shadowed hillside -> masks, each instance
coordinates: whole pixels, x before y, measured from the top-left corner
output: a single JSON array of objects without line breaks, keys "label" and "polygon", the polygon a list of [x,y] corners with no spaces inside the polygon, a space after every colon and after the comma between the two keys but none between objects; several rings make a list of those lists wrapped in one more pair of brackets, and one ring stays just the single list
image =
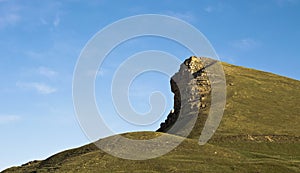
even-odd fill
[{"label": "shadowed hillside", "polygon": [[[211,140],[207,144],[202,146],[198,145],[199,131],[203,125],[203,119],[199,118],[190,136],[181,144],[171,152],[161,157],[153,159],[141,161],[126,160],[114,157],[98,149],[93,143],[82,147],[62,152],[42,161],[36,161],[30,162],[19,167],[14,167],[6,170],[3,172],[112,172],[220,172],[300,172],[300,129],[299,125],[300,119],[300,105],[300,81],[295,80],[273,74],[223,63],[223,67],[226,75],[227,91],[227,103],[222,121],[217,131]],[[141,139],[153,138],[162,134],[161,132],[135,132],[133,133],[122,134],[128,138]],[[203,117],[207,114],[208,106],[202,113]],[[175,138],[179,138],[179,136],[169,135]]]}]

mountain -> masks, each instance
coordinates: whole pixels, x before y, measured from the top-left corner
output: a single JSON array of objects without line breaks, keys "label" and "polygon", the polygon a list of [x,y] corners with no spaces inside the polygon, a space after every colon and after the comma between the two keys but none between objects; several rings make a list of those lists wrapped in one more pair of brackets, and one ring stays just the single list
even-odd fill
[{"label": "mountain", "polygon": [[[216,63],[203,58],[191,57],[182,64],[179,71],[171,80],[171,87],[174,94],[174,109],[170,113],[157,132],[137,132],[121,134],[127,138],[143,140],[155,138],[162,135],[166,135],[171,139],[180,139],[184,140],[179,146],[167,154],[157,158],[146,160],[128,160],[114,157],[100,150],[93,144],[88,145],[58,153],[44,160],[30,162],[18,167],[13,167],[2,171],[6,173],[11,172],[254,172],[300,172],[300,105],[300,81],[295,80],[269,73],[247,68],[222,63],[226,79],[226,105],[222,120],[217,130],[211,139],[204,145],[198,145],[200,133],[209,115],[212,86],[208,81],[206,69],[210,65],[204,62]],[[190,109],[194,111],[194,102],[198,110],[197,119],[190,135],[185,140],[181,137],[183,132],[179,128],[171,130],[178,119],[180,127],[186,127],[194,116],[191,117],[189,121],[185,121],[189,112],[185,113],[180,117],[179,112],[185,112]],[[188,79],[184,82],[176,82],[179,78]],[[179,88],[183,88],[189,91],[187,95]],[[121,146],[119,150],[127,150],[126,146]],[[102,140],[115,138],[112,136]],[[180,94],[181,102],[177,101]],[[188,97],[197,99],[193,99],[189,101]],[[189,74],[193,76],[186,78]]]}]

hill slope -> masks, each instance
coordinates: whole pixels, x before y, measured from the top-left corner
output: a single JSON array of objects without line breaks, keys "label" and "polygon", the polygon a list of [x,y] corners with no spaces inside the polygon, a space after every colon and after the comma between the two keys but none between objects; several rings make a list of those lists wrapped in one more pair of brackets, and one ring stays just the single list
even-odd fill
[{"label": "hill slope", "polygon": [[[300,119],[300,105],[300,81],[295,80],[264,72],[223,63],[227,84],[227,100],[226,107],[222,121],[217,131],[209,143],[203,146],[198,145],[198,136],[193,134],[175,149],[171,152],[161,157],[143,161],[136,161],[120,159],[109,155],[98,149],[92,144],[59,153],[45,160],[31,162],[19,167],[15,167],[5,170],[5,172],[112,172],[194,172],[300,172],[300,129],[299,125]],[[129,138],[139,139],[152,138],[161,134],[158,132],[137,132],[123,135]],[[195,129],[201,128],[201,123],[197,122]],[[175,138],[179,136],[170,135]]]}]

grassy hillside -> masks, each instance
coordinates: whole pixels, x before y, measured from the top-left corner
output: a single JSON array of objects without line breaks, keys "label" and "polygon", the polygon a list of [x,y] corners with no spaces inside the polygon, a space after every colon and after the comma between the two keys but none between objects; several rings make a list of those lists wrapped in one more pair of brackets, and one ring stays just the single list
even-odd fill
[{"label": "grassy hillside", "polygon": [[[254,172],[300,172],[300,129],[299,125],[300,121],[300,105],[300,81],[295,80],[255,70],[231,65],[224,63],[224,69],[226,74],[227,86],[227,102],[225,112],[221,123],[216,133],[209,143],[203,146],[198,145],[198,137],[195,132],[179,146],[171,152],[161,157],[143,161],[135,161],[116,158],[105,153],[99,150],[92,144],[59,153],[43,161],[37,161],[26,164],[20,167],[13,167],[3,172]],[[137,132],[123,135],[129,138],[142,139],[154,137],[161,134],[156,132]],[[202,127],[199,122],[194,129],[198,130]]]},{"label": "grassy hillside", "polygon": [[227,85],[227,102],[225,111],[220,128],[218,129],[218,133],[225,134],[278,134],[295,135],[300,134],[300,129],[299,125],[300,119],[300,83],[299,81],[264,72],[246,68],[239,67],[227,64],[223,64],[226,75]]}]

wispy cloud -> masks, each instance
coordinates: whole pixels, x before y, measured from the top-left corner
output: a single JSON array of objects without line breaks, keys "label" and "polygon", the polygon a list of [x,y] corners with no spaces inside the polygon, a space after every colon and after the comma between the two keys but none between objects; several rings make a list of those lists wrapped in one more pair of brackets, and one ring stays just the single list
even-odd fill
[{"label": "wispy cloud", "polygon": [[204,8],[204,12],[205,11],[209,13],[211,13],[213,11],[213,7],[212,6],[208,6]]},{"label": "wispy cloud", "polygon": [[164,14],[171,16],[184,20],[188,22],[194,22],[196,19],[195,15],[193,13],[189,12],[183,12],[179,13],[179,12],[168,11]]},{"label": "wispy cloud", "polygon": [[243,39],[237,40],[230,42],[230,43],[232,47],[237,48],[243,50],[250,50],[254,48],[258,47],[262,44],[258,41],[250,38],[245,38]]},{"label": "wispy cloud", "polygon": [[27,3],[23,6],[26,7],[22,9],[25,9],[21,11],[22,17],[26,22],[26,26],[22,26],[28,29],[30,29],[39,27],[43,26],[45,30],[47,26],[52,33],[61,23],[64,12],[62,9],[64,3],[56,0],[51,0],[53,1],[45,1],[42,3],[36,3],[33,5],[28,5]]},{"label": "wispy cloud", "polygon": [[223,12],[229,10],[229,11],[233,9],[232,8],[229,4],[227,4],[221,1],[220,2],[213,4],[208,5],[203,8],[204,11],[208,13],[219,12]]},{"label": "wispy cloud", "polygon": [[41,66],[41,68],[40,66],[37,70],[38,74],[39,74],[46,77],[51,78],[57,76],[58,73],[55,71],[49,68]]},{"label": "wispy cloud", "polygon": [[18,14],[12,13],[8,14],[5,14],[1,16],[0,17],[0,28],[3,28],[7,26],[14,25],[19,21],[21,17]]},{"label": "wispy cloud", "polygon": [[34,82],[30,83],[23,83],[19,82],[16,84],[19,88],[28,89],[33,89],[37,91],[38,93],[43,94],[51,94],[57,91],[57,89],[48,85],[47,85],[43,83]]},{"label": "wispy cloud", "polygon": [[[55,28],[58,27],[61,21],[61,19],[59,15],[57,13],[56,15],[53,19],[53,16],[52,19],[49,19],[50,17],[40,17],[39,19],[41,23],[41,24],[46,25],[51,25]],[[47,19],[45,18],[49,18]]]},{"label": "wispy cloud", "polygon": [[0,124],[4,124],[16,122],[21,120],[21,117],[20,116],[12,115],[0,115]]},{"label": "wispy cloud", "polygon": [[60,23],[60,18],[58,14],[57,14],[53,22],[54,27],[57,27]]},{"label": "wispy cloud", "polygon": [[10,26],[15,25],[21,20],[21,17],[19,13],[21,8],[20,6],[13,4],[6,3],[6,1],[0,1],[0,2],[4,4],[0,6],[0,29],[3,28]]}]

